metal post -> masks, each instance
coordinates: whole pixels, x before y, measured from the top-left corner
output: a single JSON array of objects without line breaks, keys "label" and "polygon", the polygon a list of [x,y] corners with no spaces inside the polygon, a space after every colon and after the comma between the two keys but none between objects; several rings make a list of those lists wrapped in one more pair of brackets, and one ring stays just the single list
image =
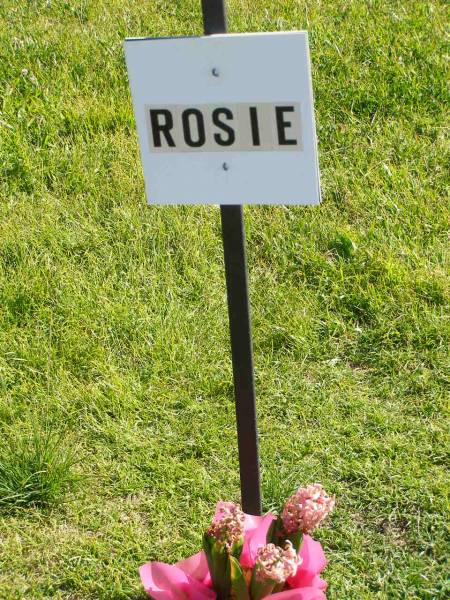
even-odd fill
[{"label": "metal post", "polygon": [[[220,205],[228,304],[236,411],[242,506],[245,512],[256,515],[261,515],[261,501],[258,442],[251,329],[250,310],[248,292],[248,286],[243,209],[242,205]],[[205,35],[227,32],[224,0],[202,0],[202,5]]]},{"label": "metal post", "polygon": [[242,206],[232,205],[221,205],[221,215],[228,303],[235,396],[242,504],[245,512],[257,515],[261,515],[261,501],[257,427],[252,347],[250,315],[245,247],[245,238]]}]

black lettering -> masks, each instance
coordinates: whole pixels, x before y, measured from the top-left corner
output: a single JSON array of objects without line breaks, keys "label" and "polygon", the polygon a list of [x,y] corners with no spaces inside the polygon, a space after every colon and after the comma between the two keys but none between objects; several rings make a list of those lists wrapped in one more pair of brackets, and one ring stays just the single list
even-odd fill
[{"label": "black lettering", "polygon": [[[200,110],[193,108],[184,110],[182,114],[182,121],[184,138],[187,145],[191,147],[200,147],[204,145],[206,140],[205,131],[204,121],[203,116]],[[191,116],[195,117],[197,130],[197,139],[195,140],[192,136],[190,125],[190,118]]]},{"label": "black lettering", "polygon": [[260,137],[258,119],[257,111],[257,107],[251,106],[250,108],[249,106],[252,138],[253,146],[260,146]]},{"label": "black lettering", "polygon": [[224,139],[223,135],[218,133],[214,134],[214,138],[217,144],[224,146],[228,146],[232,145],[235,141],[235,133],[232,127],[220,120],[220,116],[223,115],[226,119],[231,120],[233,119],[233,114],[231,110],[227,108],[215,108],[212,114],[212,118],[213,124],[221,129],[229,135]]},{"label": "black lettering", "polygon": [[[170,132],[173,127],[173,118],[171,112],[166,109],[150,109],[150,116],[153,139],[154,147],[162,147],[161,133],[163,134],[169,147],[175,147],[175,143]],[[160,122],[160,116],[164,118],[164,122]]]},{"label": "black lettering", "polygon": [[298,141],[295,139],[287,139],[285,129],[292,126],[292,122],[284,119],[284,112],[294,112],[294,106],[275,106],[276,114],[276,118],[278,134],[278,139],[279,145],[297,145]]}]

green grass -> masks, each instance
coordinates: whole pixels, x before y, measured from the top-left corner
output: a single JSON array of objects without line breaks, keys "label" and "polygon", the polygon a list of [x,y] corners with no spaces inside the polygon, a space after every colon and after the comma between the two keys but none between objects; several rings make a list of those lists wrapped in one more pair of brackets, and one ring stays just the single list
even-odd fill
[{"label": "green grass", "polygon": [[76,483],[76,477],[73,468],[78,460],[75,450],[63,442],[63,433],[56,433],[47,427],[41,429],[42,425],[31,421],[27,423],[28,430],[18,431],[16,427],[2,438],[0,445],[0,511],[14,511],[20,508],[33,506],[42,508],[47,507],[53,507],[64,499],[66,492]]},{"label": "green grass", "polygon": [[[200,1],[3,1],[0,6],[0,413],[1,451],[0,486],[8,473],[35,475],[48,463],[40,450],[31,455],[22,433],[31,430],[42,440],[49,422],[61,443],[63,461],[75,451],[79,462],[71,473],[82,477],[66,497],[59,494],[43,509],[33,505],[0,512],[0,599],[142,599],[136,568],[149,558],[174,561],[198,549],[215,500],[240,498],[219,215],[216,207],[147,207],[122,47],[125,36],[201,34]],[[447,518],[449,290],[448,197],[446,122],[445,2],[437,0],[297,0],[245,2],[229,2],[230,31],[308,29],[310,33],[324,203],[318,208],[251,207],[246,210],[265,510],[275,506],[300,484],[320,480],[338,499],[335,515],[317,534],[330,558],[326,573],[331,600],[448,598],[445,567]],[[44,481],[63,482],[55,470]]]}]

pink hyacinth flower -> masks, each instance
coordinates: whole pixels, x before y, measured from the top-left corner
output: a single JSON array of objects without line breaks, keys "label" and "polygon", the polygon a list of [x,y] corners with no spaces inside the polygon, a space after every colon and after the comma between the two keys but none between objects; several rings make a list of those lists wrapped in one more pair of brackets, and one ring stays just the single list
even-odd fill
[{"label": "pink hyacinth flower", "polygon": [[[213,589],[205,555],[203,551],[173,565],[157,562],[151,562],[144,565],[140,568],[141,580],[145,590],[155,600],[216,600],[216,595]],[[319,576],[320,572],[324,569],[327,563],[321,544],[313,539],[308,535],[304,535],[299,554],[302,561],[295,575],[286,581],[290,589],[270,595],[273,600],[326,600],[325,592],[326,584]],[[267,532],[275,517],[270,513],[263,517],[245,514],[244,533],[244,543],[241,555],[241,566],[250,568],[254,566],[259,548],[266,543]],[[217,503],[215,520],[220,518],[224,506],[231,506],[227,503]]]},{"label": "pink hyacinth flower", "polygon": [[334,497],[329,496],[321,484],[316,483],[308,486],[305,488],[301,487],[288,499],[281,514],[284,530],[289,534],[301,531],[306,534],[310,533],[315,527],[321,523],[334,508],[335,501]]},{"label": "pink hyacinth flower", "polygon": [[267,533],[275,517],[273,514],[269,513],[263,517],[258,517],[247,515],[244,526],[244,543],[240,559],[241,566],[250,568],[253,567],[256,561],[258,548],[266,544]]}]

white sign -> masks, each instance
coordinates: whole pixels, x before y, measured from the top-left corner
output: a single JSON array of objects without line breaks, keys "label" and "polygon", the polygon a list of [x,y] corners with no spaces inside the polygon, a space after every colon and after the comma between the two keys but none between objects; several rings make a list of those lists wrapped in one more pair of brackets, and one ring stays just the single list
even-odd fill
[{"label": "white sign", "polygon": [[317,204],[320,200],[319,176],[307,32],[279,32],[275,33],[230,34],[185,38],[150,38],[125,40],[125,51],[143,165],[147,196],[151,203],[160,204]]}]

